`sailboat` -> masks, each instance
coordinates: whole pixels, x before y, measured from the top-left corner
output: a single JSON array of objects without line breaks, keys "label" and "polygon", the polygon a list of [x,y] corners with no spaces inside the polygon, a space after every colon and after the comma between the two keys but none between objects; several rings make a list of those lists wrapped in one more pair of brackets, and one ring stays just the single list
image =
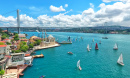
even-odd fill
[{"label": "sailboat", "polygon": [[122,53],[121,54],[118,59],[117,62],[119,64],[123,66],[124,66]]},{"label": "sailboat", "polygon": [[96,42],[95,49],[96,50],[98,50],[98,46]]},{"label": "sailboat", "polygon": [[87,50],[90,51],[89,44],[87,46]]},{"label": "sailboat", "polygon": [[80,66],[80,59],[77,63],[77,66],[79,70],[83,70],[82,69]]},{"label": "sailboat", "polygon": [[117,44],[115,43],[114,47],[112,48],[115,50],[119,49],[118,48]]}]

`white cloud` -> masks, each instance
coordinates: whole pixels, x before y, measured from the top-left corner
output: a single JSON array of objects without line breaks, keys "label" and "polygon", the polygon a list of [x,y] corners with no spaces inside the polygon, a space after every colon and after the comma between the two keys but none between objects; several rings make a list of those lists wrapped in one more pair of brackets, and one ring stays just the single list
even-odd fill
[{"label": "white cloud", "polygon": [[54,12],[66,11],[62,6],[58,7],[56,7],[52,5],[51,4],[50,9],[53,13]]},{"label": "white cloud", "polygon": [[68,7],[68,4],[65,4],[65,7]]},{"label": "white cloud", "polygon": [[94,13],[94,10],[91,8],[87,9],[89,10],[84,10],[82,14],[85,15],[90,15]]},{"label": "white cloud", "polygon": [[94,6],[91,2],[90,4],[90,7],[93,8],[94,8]]},{"label": "white cloud", "polygon": [[[72,10],[64,12],[65,13],[60,13],[57,15],[51,16],[45,15],[41,15],[39,16],[35,19],[31,17],[26,15],[27,14],[21,15],[20,16],[20,26],[41,26],[48,27],[46,26],[51,27],[75,27],[90,26],[94,26],[101,25],[105,22],[107,22],[109,26],[110,25],[118,25],[116,24],[121,25],[130,26],[129,24],[130,20],[130,3],[128,0],[126,3],[122,2],[116,2],[113,4],[106,5],[105,3],[101,3],[98,7],[99,7],[99,10],[98,11],[94,11],[94,9],[92,7],[83,11],[81,14],[71,15],[67,15],[68,12],[72,11]],[[17,22],[16,21],[17,19],[12,16],[6,17],[0,15],[0,26],[17,26]],[[58,12],[56,9],[54,12]]]}]

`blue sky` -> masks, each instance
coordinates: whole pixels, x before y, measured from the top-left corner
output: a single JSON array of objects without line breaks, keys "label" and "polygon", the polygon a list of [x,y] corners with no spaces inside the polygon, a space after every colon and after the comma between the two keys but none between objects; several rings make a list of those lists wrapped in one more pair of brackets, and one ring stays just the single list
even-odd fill
[{"label": "blue sky", "polygon": [[[62,12],[51,12],[49,8],[51,4],[52,5],[57,7],[64,6],[62,7],[66,9],[66,11],[69,11],[70,9],[74,10],[72,12],[68,13],[69,15],[74,14],[78,14],[80,13],[81,15],[82,11],[83,11],[89,8],[90,8],[90,3],[94,4],[94,8],[95,6],[94,10],[96,11],[100,8],[98,7],[101,2],[102,4],[102,0],[2,0],[0,3],[0,14],[2,14],[12,11],[16,9],[20,9],[21,11],[20,13],[22,14],[27,13],[31,15],[37,16],[39,15],[46,14],[50,16],[56,15],[60,13],[64,13]],[[31,9],[29,8],[34,7],[38,9],[40,10]],[[12,14],[13,16],[15,13],[16,12],[5,15],[7,16]],[[67,4],[68,4],[68,7],[65,8],[64,5]]]},{"label": "blue sky", "polygon": [[20,18],[21,26],[48,26],[52,27],[56,26],[71,27],[83,27],[98,26],[102,26],[106,21],[108,24],[109,25],[115,25],[130,26],[129,24],[130,20],[130,0],[1,0],[0,5],[0,26],[17,26],[16,22],[17,20],[16,15],[17,17],[16,10],[19,9],[20,11]]}]

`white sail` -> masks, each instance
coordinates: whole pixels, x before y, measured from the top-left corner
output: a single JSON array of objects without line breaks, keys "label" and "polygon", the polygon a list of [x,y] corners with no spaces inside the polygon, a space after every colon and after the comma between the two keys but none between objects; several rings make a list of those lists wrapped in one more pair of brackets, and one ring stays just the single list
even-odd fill
[{"label": "white sail", "polygon": [[119,47],[117,45],[116,42],[113,48],[116,49]]},{"label": "white sail", "polygon": [[119,63],[123,63],[123,58],[122,53],[119,57],[117,62]]},{"label": "white sail", "polygon": [[87,50],[90,51],[89,45],[88,43]]},{"label": "white sail", "polygon": [[89,45],[88,43],[87,49],[89,49]]},{"label": "white sail", "polygon": [[77,63],[77,67],[80,67],[80,59]]}]

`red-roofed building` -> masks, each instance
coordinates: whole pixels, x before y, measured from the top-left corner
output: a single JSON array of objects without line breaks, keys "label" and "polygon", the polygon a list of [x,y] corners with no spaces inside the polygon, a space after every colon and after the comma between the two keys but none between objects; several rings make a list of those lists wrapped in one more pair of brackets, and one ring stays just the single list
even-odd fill
[{"label": "red-roofed building", "polygon": [[6,47],[8,45],[0,45],[0,47]]},{"label": "red-roofed building", "polygon": [[21,39],[21,41],[29,42],[28,41],[28,39]]},{"label": "red-roofed building", "polygon": [[0,41],[1,42],[5,43],[5,41]]},{"label": "red-roofed building", "polygon": [[11,40],[12,39],[5,39],[2,41],[9,42],[10,44]]}]

